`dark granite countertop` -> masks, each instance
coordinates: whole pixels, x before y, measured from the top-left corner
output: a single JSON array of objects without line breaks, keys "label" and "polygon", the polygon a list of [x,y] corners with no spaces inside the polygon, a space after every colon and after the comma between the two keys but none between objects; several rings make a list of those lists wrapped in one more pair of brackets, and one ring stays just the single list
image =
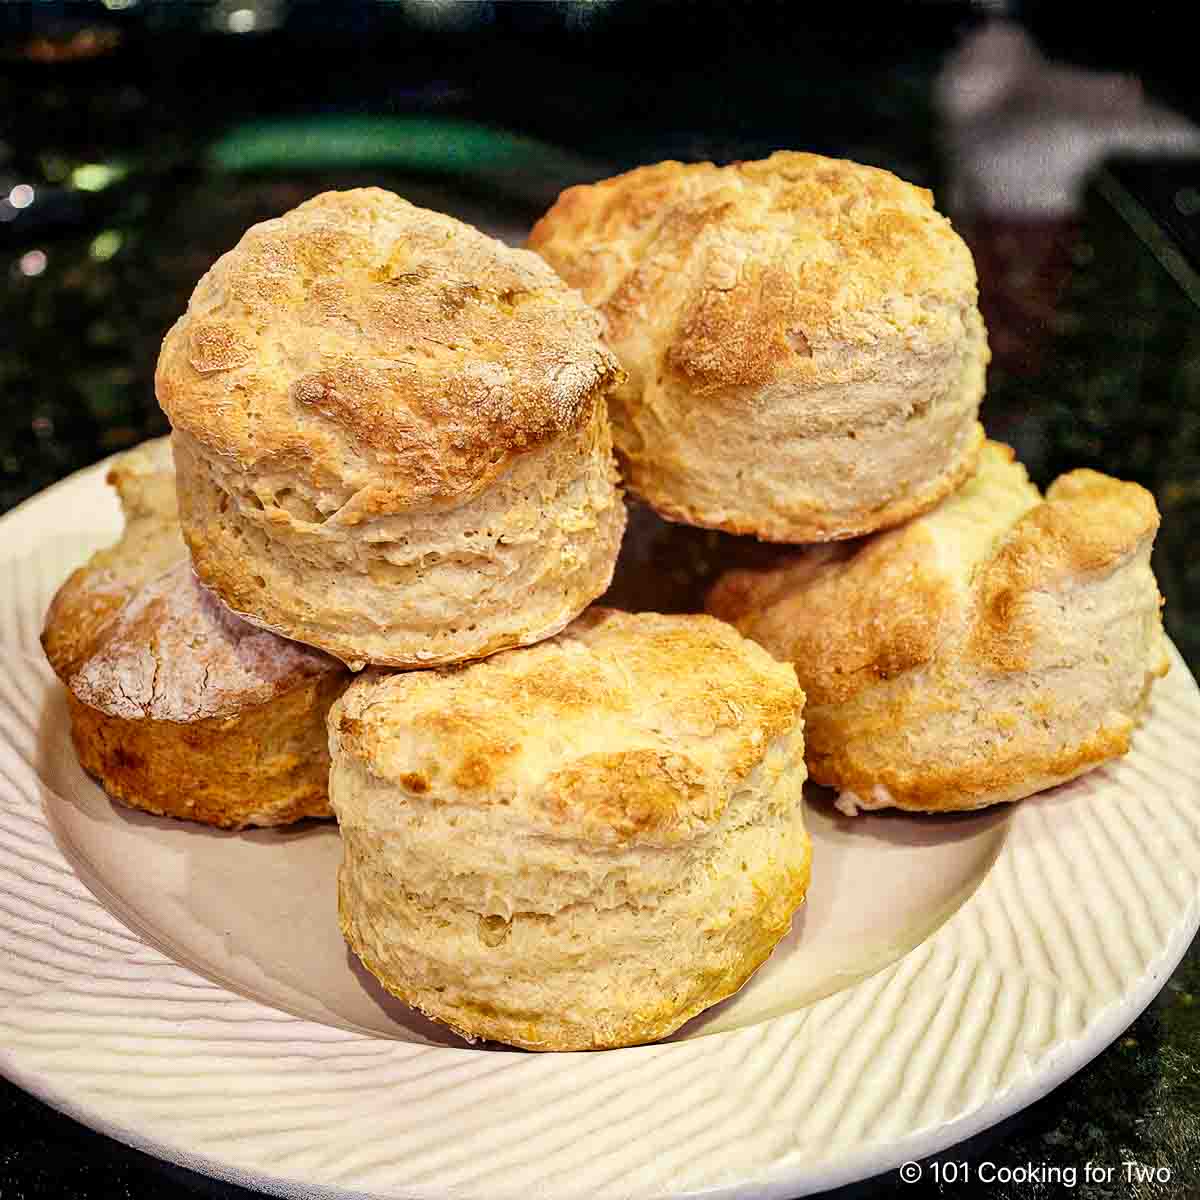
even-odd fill
[{"label": "dark granite countertop", "polygon": [[[15,58],[29,30],[10,38],[9,71],[1,76],[0,176],[35,180],[38,202],[0,224],[6,283],[0,298],[0,511],[104,455],[165,431],[150,382],[159,340],[204,269],[250,225],[326,188],[376,182],[517,239],[558,187],[589,171],[650,157],[755,154],[767,143],[804,145],[893,167],[920,182],[937,183],[944,170],[929,126],[928,81],[937,38],[909,64],[879,68],[851,135],[773,130],[748,134],[749,118],[714,124],[705,136],[675,132],[622,140],[612,128],[560,155],[541,145],[481,140],[468,161],[445,161],[445,117],[471,118],[460,81],[426,77],[408,104],[409,151],[399,157],[379,151],[379,128],[341,139],[340,158],[318,148],[306,163],[272,164],[272,131],[256,124],[218,141],[248,111],[244,84],[191,97],[169,70],[134,59],[126,75],[84,64],[72,78]],[[971,228],[989,317],[1000,342],[983,416],[993,435],[1012,442],[1040,485],[1071,466],[1089,464],[1153,488],[1165,517],[1154,564],[1167,598],[1168,628],[1194,669],[1200,664],[1200,558],[1192,546],[1200,521],[1200,310],[1185,273],[1162,250],[1177,236],[1137,202],[1139,175],[1114,170],[1091,189],[1085,211],[1074,222]],[[1195,944],[1148,1010],[1093,1062],[1027,1111],[924,1165],[923,1182],[905,1187],[896,1173],[844,1190],[846,1195],[1049,1197],[1200,1197],[1200,944]],[[0,1200],[116,1196],[250,1196],[248,1192],[155,1161],[85,1129],[0,1079]],[[330,83],[331,94],[360,96],[353,114],[395,116],[402,101],[381,91],[378,70],[365,69],[357,93],[350,82],[357,59]],[[978,1187],[981,1166],[1077,1168],[1077,1185],[1032,1180]],[[1131,1182],[1120,1165],[1128,1160],[1171,1170],[1170,1182]],[[1110,1183],[1084,1181],[1086,1162],[1118,1168]],[[819,74],[804,85],[819,112],[822,93]]]}]

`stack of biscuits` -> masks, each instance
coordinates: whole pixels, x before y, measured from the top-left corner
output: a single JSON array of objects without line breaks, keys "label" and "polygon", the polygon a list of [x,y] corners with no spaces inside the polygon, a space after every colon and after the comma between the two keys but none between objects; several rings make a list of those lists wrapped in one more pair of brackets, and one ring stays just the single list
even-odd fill
[{"label": "stack of biscuits", "polygon": [[[541,1050],[602,1048],[655,1040],[740,987],[784,935],[807,890],[811,850],[801,804],[806,777],[835,789],[840,809],[962,810],[1030,795],[1120,754],[1167,658],[1149,553],[1159,518],[1147,492],[1089,471],[1070,472],[1041,496],[1007,448],[986,440],[978,419],[988,354],[971,255],[926,192],[879,170],[805,154],[779,153],[758,164],[661,164],[564,193],[519,251],[376,188],[323,195],[253,229],[205,275],[163,345],[155,385],[173,435],[119,459],[110,475],[126,513],[126,534],[71,577],[50,608],[43,644],[67,691],[79,760],[115,798],[139,808],[232,828],[333,814],[343,834],[339,913],[347,943],[388,990],[463,1034]],[[594,607],[613,579],[626,518],[620,483],[665,519],[783,544],[765,566],[728,570],[688,616]]]}]

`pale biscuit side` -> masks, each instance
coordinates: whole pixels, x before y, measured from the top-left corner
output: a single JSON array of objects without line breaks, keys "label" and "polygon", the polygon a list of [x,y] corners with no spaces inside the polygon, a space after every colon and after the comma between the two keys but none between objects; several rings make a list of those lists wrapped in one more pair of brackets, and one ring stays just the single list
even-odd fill
[{"label": "pale biscuit side", "polygon": [[627,518],[612,462],[610,428],[600,407],[580,429],[521,456],[485,491],[462,505],[367,517],[350,506],[325,519],[296,506],[294,480],[288,472],[260,475],[255,481],[181,432],[173,435],[181,464],[180,497],[187,539],[197,571],[239,615],[276,632],[321,647],[356,668],[367,662],[400,667],[423,667],[485,656],[509,647],[533,643],[558,632],[609,585]]}]

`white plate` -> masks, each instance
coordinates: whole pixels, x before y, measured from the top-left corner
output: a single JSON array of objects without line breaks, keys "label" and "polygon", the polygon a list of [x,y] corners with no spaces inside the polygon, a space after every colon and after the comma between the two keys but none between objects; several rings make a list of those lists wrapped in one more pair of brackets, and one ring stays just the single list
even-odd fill
[{"label": "white plate", "polygon": [[0,520],[0,1070],[23,1086],[97,1130],[196,1170],[289,1196],[494,1197],[794,1196],[852,1181],[939,1150],[1026,1106],[1092,1058],[1147,1005],[1184,952],[1200,921],[1200,693],[1177,656],[1127,759],[1021,805],[979,815],[929,819],[882,815],[845,821],[820,800],[810,806],[815,846],[813,890],[791,936],[743,991],[659,1045],[598,1054],[540,1055],[465,1046],[382,993],[355,965],[338,938],[332,897],[339,842],[332,825],[232,835],[144,817],[113,805],[80,772],[70,752],[62,697],[36,646],[44,605],[69,568],[117,534],[118,512],[97,467],[69,479]]}]

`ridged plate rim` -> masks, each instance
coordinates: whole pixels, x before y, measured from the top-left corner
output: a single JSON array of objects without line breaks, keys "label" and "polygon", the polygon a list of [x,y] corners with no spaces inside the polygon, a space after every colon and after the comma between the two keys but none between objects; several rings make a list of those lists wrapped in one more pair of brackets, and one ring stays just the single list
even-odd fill
[{"label": "ridged plate rim", "polygon": [[848,1183],[939,1151],[1017,1112],[1052,1089],[1113,1041],[1158,993],[1200,924],[1200,692],[1177,653],[1128,758],[1017,808],[999,856],[978,890],[949,921],[909,954],[865,980],[806,1009],[742,1029],[681,1042],[596,1054],[545,1056],[409,1045],[306,1022],[220,988],[138,940],[76,879],[47,826],[35,757],[38,716],[29,703],[47,670],[29,647],[29,605],[42,603],[57,566],[49,547],[93,532],[101,542],[119,523],[100,463],[60,482],[0,518],[0,645],[6,645],[0,701],[0,1071],[25,1089],[91,1128],[170,1162],[282,1196],[448,1198],[792,1197]]}]

